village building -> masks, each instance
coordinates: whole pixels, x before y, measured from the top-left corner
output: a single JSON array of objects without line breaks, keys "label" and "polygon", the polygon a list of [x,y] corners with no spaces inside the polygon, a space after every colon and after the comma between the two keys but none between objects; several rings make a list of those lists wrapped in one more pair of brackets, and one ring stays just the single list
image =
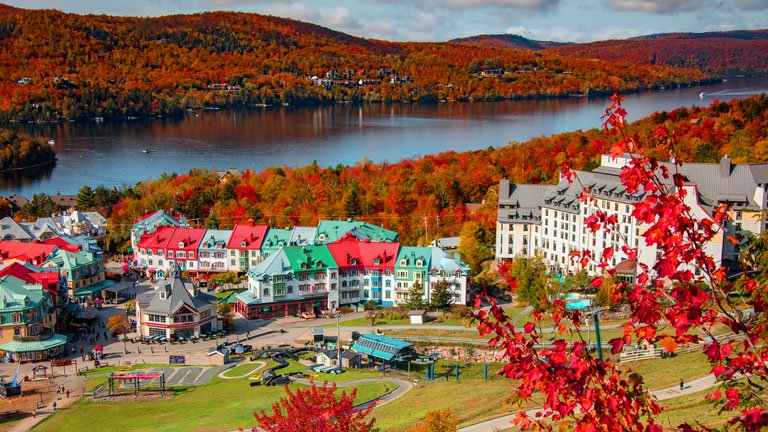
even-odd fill
[{"label": "village building", "polygon": [[58,250],[57,246],[39,243],[28,243],[12,241],[0,241],[0,259],[2,264],[9,264],[13,262],[17,262],[25,264],[30,264],[38,266],[42,265],[48,258],[53,253]]},{"label": "village building", "polygon": [[271,255],[248,272],[248,290],[237,295],[236,313],[249,319],[266,319],[310,312],[316,314],[328,309],[331,302],[336,301],[338,306],[338,267],[327,247],[323,245],[311,246],[287,246]]},{"label": "village building", "polygon": [[105,290],[113,286],[115,282],[105,279],[104,261],[91,252],[72,252],[57,248],[55,252],[50,255],[42,267],[57,267],[67,286],[69,296],[81,302],[88,302],[105,299]]},{"label": "village building", "polygon": [[399,234],[395,232],[367,222],[355,221],[350,218],[345,221],[337,220],[323,220],[319,221],[316,232],[315,242],[324,243],[328,243],[336,241],[349,234],[360,240],[367,240],[381,242],[396,242],[399,238]]},{"label": "village building", "polygon": [[30,283],[10,275],[0,277],[0,352],[6,359],[16,361],[35,361],[55,357],[61,353],[67,340],[66,336],[53,332],[56,321],[55,310],[51,294],[41,283]]},{"label": "village building", "polygon": [[131,232],[131,250],[128,252],[134,252],[138,250],[141,236],[154,233],[158,228],[167,226],[178,227],[189,227],[187,219],[183,216],[179,214],[173,214],[173,210],[169,213],[162,210],[158,210],[135,220]]},{"label": "village building", "polygon": [[164,338],[168,340],[187,339],[218,331],[221,325],[217,316],[215,296],[200,291],[199,287],[190,280],[181,278],[181,268],[175,264],[168,274],[168,278],[160,281],[152,291],[139,295],[136,302],[137,330],[141,336],[146,338],[151,337]]},{"label": "village building", "polygon": [[205,233],[200,243],[198,254],[199,264],[198,268],[200,272],[225,272],[227,269],[227,244],[231,235],[232,231],[226,230],[212,230],[208,229]]},{"label": "village building", "polygon": [[[571,252],[586,250],[599,257],[605,247],[615,248],[616,252],[609,262],[610,266],[620,266],[625,279],[636,273],[638,262],[650,266],[655,263],[657,252],[655,246],[648,246],[640,239],[645,228],[631,216],[635,204],[644,199],[640,193],[628,193],[619,178],[620,171],[629,161],[629,156],[619,156],[615,160],[609,155],[602,155],[600,166],[589,172],[577,171],[580,182],[569,183],[567,179],[561,179],[557,185],[539,186],[510,184],[507,180],[500,181],[496,247],[496,257],[498,261],[540,254],[554,273],[567,274],[582,270],[580,264],[570,259]],[[704,245],[704,250],[719,264],[735,268],[744,241],[733,243],[723,238],[737,238],[747,231],[757,234],[762,233],[768,223],[765,215],[768,202],[768,164],[734,165],[726,155],[718,164],[690,163],[677,168],[684,179],[685,201],[696,218],[712,220],[713,211],[721,204],[730,203],[733,220],[723,225],[716,225],[718,232],[713,239]],[[597,208],[618,219],[618,229],[610,233],[602,229],[592,234],[584,221],[595,212]],[[638,250],[638,259],[630,261],[620,248],[624,244]],[[583,201],[578,198],[582,188],[581,184],[593,190],[594,199]],[[583,269],[594,275],[600,272],[595,263],[590,263]],[[696,275],[701,269],[690,268]],[[668,168],[674,168],[668,163],[660,163]]]},{"label": "village building", "polygon": [[389,302],[395,301],[398,303],[404,303],[408,301],[410,290],[417,281],[421,285],[424,292],[424,300],[429,301],[429,295],[428,276],[432,255],[431,248],[427,247],[404,246],[400,248],[395,265],[395,279],[396,299],[390,298],[385,300]]},{"label": "village building", "polygon": [[256,225],[254,219],[249,219],[247,224],[239,224],[235,225],[230,236],[227,246],[229,257],[229,270],[239,272],[246,272],[252,267],[257,265],[262,260],[261,253],[261,247],[268,230],[267,225]]}]

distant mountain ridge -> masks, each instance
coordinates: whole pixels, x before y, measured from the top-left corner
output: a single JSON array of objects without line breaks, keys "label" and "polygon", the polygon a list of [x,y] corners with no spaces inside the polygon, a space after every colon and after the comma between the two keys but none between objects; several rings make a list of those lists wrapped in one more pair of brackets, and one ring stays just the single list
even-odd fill
[{"label": "distant mountain ridge", "polygon": [[650,35],[621,40],[610,40],[560,46],[547,49],[545,52],[571,57],[600,59],[610,61],[619,61],[650,65],[664,65],[685,68],[696,68],[706,73],[720,76],[743,75],[763,76],[768,74],[768,30],[735,30],[737,31],[693,33],[670,33]]},{"label": "distant mountain ridge", "polygon": [[0,5],[0,121],[53,121],[182,114],[188,110],[215,107],[381,102],[485,101],[638,91],[677,85],[690,85],[710,79],[698,70],[587,60],[534,51],[452,43],[392,42],[357,37],[306,22],[272,16],[237,12],[215,12],[147,18],[63,13],[56,10],[24,10]]},{"label": "distant mountain ridge", "polygon": [[536,51],[570,44],[571,43],[548,41],[541,41],[529,39],[519,35],[511,34],[487,34],[449,40],[450,43],[457,43],[471,45],[490,46],[500,48],[523,49]]}]

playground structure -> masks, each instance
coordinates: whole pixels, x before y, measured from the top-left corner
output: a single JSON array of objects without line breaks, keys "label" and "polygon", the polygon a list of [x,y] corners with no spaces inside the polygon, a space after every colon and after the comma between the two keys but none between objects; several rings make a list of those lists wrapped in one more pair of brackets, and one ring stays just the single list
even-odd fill
[{"label": "playground structure", "polygon": [[[141,383],[144,381],[151,382],[158,379],[159,389],[159,393],[162,398],[165,394],[166,386],[165,372],[147,373],[139,373],[111,372],[106,383],[93,392],[94,399],[101,397],[111,397],[133,393],[133,397],[137,397],[143,392],[149,392],[156,393],[158,389],[147,386],[142,388]],[[102,394],[106,390],[106,395]]]}]

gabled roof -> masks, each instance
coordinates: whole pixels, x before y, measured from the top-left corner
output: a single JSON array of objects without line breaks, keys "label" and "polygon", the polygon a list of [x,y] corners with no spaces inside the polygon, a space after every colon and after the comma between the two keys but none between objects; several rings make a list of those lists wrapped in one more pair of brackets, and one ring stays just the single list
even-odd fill
[{"label": "gabled roof", "polygon": [[10,217],[5,217],[0,220],[0,239],[10,240],[29,241],[34,240],[36,237],[25,227],[14,220]]},{"label": "gabled roof", "polygon": [[262,244],[267,233],[268,226],[264,225],[256,225],[253,219],[249,219],[248,224],[239,224],[235,225],[231,235],[227,244],[227,248],[241,250],[256,250],[261,249]]},{"label": "gabled roof", "polygon": [[139,248],[158,249],[164,249],[168,245],[168,241],[172,235],[173,231],[176,227],[169,227],[163,226],[152,232],[141,236],[139,242]]},{"label": "gabled roof", "polygon": [[222,249],[226,248],[226,246],[232,232],[233,231],[227,230],[216,230],[208,229],[205,234],[202,238],[200,244],[200,249]]},{"label": "gabled roof", "polygon": [[30,284],[13,276],[8,275],[0,278],[0,308],[5,312],[21,310],[36,307],[49,294],[43,290],[41,285],[37,284]]},{"label": "gabled roof", "polygon": [[57,246],[39,243],[27,243],[7,241],[0,241],[0,258],[7,259],[21,258],[25,257],[34,261],[41,263],[47,259],[54,251],[58,250]]},{"label": "gabled roof", "polygon": [[375,269],[393,269],[395,264],[400,247],[400,243],[390,242],[378,242],[360,241],[359,246],[361,255],[366,268]]},{"label": "gabled roof", "polygon": [[325,244],[321,245],[293,246],[282,248],[294,272],[299,271],[320,270],[324,270],[328,268],[337,268],[337,264],[334,259],[327,246]]},{"label": "gabled roof", "polygon": [[265,275],[284,275],[292,272],[293,270],[290,264],[289,258],[286,254],[284,248],[270,255],[256,266],[250,268],[248,272],[249,276],[255,279],[258,279]]},{"label": "gabled roof", "polygon": [[57,288],[60,281],[60,274],[57,269],[53,269],[39,268],[14,262],[0,269],[0,277],[5,276],[12,276],[25,282],[31,284],[41,284],[43,288],[55,295],[57,292]]},{"label": "gabled roof", "polygon": [[170,231],[166,245],[166,248],[171,249],[198,249],[207,230],[203,228],[196,228],[174,227]]},{"label": "gabled roof", "polygon": [[301,246],[314,244],[317,228],[313,227],[295,226],[292,231],[289,241],[289,245],[297,246]]},{"label": "gabled roof", "polygon": [[65,270],[70,271],[75,268],[97,264],[101,262],[94,253],[82,251],[78,252],[71,252],[66,250],[58,249],[50,255],[46,261],[46,263],[53,263],[58,267]]},{"label": "gabled roof", "polygon": [[447,274],[455,274],[456,272],[460,272],[464,275],[469,275],[470,267],[466,264],[462,263],[458,257],[452,256],[439,247],[432,247],[432,254],[430,266],[430,270],[444,271]]},{"label": "gabled roof", "polygon": [[181,270],[176,266],[169,274],[168,279],[162,281],[157,285],[153,291],[141,295],[138,299],[142,312],[156,313],[164,315],[171,315],[179,311],[182,307],[186,307],[197,313],[202,310],[216,304],[216,297],[199,291],[192,281],[180,278]]},{"label": "gabled roof", "polygon": [[540,206],[542,205],[544,196],[557,186],[546,185],[512,184],[507,180],[501,180],[499,186],[498,221],[503,222],[530,223],[538,223],[541,218]]},{"label": "gabled roof", "polygon": [[293,232],[290,228],[270,228],[266,234],[265,238],[262,244],[262,249],[267,250],[275,250],[281,247],[289,245],[289,242]]},{"label": "gabled roof", "polygon": [[[398,254],[395,265],[397,267],[411,267],[427,269],[430,267],[432,252],[430,247],[402,246]],[[416,266],[416,262],[420,260],[422,261],[422,266],[418,267]],[[401,260],[405,260],[405,264],[401,265]]]},{"label": "gabled roof", "polygon": [[180,214],[175,216],[168,213],[162,210],[159,210],[141,217],[134,222],[134,230],[146,231],[147,233],[151,233],[161,226],[179,226],[188,227],[189,225],[187,219]]},{"label": "gabled roof", "polygon": [[72,252],[77,252],[82,250],[82,245],[78,244],[74,242],[70,242],[63,238],[58,236],[52,238],[41,241],[41,243],[51,245],[57,246],[61,249],[66,250]]},{"label": "gabled roof", "polygon": [[346,237],[334,242],[326,244],[328,249],[339,268],[355,268],[357,267],[362,268],[364,264],[363,261],[359,246],[359,241],[352,237]]},{"label": "gabled roof", "polygon": [[332,242],[342,238],[348,233],[361,240],[365,240],[391,242],[397,241],[399,237],[398,233],[366,222],[348,220],[344,221],[336,220],[321,220],[318,224],[316,236],[315,240],[322,242]]}]

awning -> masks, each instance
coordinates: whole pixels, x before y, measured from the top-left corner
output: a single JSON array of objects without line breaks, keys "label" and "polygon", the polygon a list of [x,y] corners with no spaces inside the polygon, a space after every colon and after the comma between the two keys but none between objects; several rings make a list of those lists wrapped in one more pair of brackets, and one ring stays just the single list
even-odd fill
[{"label": "awning", "polygon": [[75,297],[82,297],[94,294],[111,287],[115,285],[115,282],[110,280],[103,280],[103,281],[83,287],[77,290],[74,294]]},{"label": "awning", "polygon": [[271,309],[271,307],[269,306],[265,306],[260,309],[264,312],[272,310]]},{"label": "awning", "polygon": [[94,351],[103,351],[104,349],[103,345],[99,344],[94,347]]},{"label": "awning", "polygon": [[313,306],[316,307],[320,307],[324,304],[323,303],[322,301],[317,301],[313,303]]},{"label": "awning", "polygon": [[32,352],[43,351],[62,346],[68,341],[66,335],[54,334],[51,338],[39,341],[24,342],[12,341],[6,343],[0,346],[0,351],[10,352],[11,353]]},{"label": "awning", "polygon": [[107,292],[108,291],[116,293],[119,293],[127,289],[129,287],[126,285],[120,285],[114,284],[116,285],[106,288]]}]

